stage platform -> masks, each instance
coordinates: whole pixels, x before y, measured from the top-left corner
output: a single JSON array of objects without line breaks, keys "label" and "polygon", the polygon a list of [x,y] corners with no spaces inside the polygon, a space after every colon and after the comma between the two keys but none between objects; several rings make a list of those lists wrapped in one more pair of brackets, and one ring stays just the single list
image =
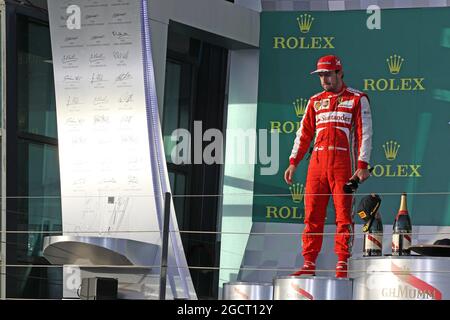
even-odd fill
[{"label": "stage platform", "polygon": [[272,283],[262,283],[232,282],[224,284],[223,299],[228,300],[238,299],[243,300],[372,300],[450,300],[450,257],[433,257],[413,255],[411,256],[389,256],[354,258],[349,260],[349,278],[345,279],[340,278],[313,276],[283,276],[274,278]]}]

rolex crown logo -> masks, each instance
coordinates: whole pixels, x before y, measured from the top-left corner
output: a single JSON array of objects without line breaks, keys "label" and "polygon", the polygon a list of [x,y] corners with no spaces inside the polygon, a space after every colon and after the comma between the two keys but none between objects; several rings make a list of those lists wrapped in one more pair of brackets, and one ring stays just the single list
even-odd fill
[{"label": "rolex crown logo", "polygon": [[391,140],[382,145],[384,146],[383,147],[385,154],[387,160],[391,161],[395,159],[396,159],[400,145],[396,142]]},{"label": "rolex crown logo", "polygon": [[289,187],[289,189],[291,193],[293,202],[298,203],[302,202],[302,201],[304,197],[304,185],[299,183],[294,183],[293,185]]},{"label": "rolex crown logo", "polygon": [[307,33],[309,32],[311,27],[314,20],[314,19],[315,18],[308,14],[303,14],[298,17],[297,18],[298,26],[302,34],[303,33]]},{"label": "rolex crown logo", "polygon": [[387,59],[386,60],[391,74],[397,74],[400,72],[404,59],[400,56],[395,54],[393,55],[392,55]]},{"label": "rolex crown logo", "polygon": [[296,114],[299,118],[303,116],[306,110],[307,105],[308,101],[307,99],[299,98],[297,98],[293,103],[295,111]]}]

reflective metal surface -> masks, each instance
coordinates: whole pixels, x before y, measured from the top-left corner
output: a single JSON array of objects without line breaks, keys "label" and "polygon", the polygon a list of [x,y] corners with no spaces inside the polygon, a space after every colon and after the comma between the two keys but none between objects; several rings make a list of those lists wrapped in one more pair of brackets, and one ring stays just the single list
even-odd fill
[{"label": "reflective metal surface", "polygon": [[318,277],[314,276],[308,277],[303,276],[299,277],[291,276],[286,276],[282,277],[274,278],[274,300],[352,300],[352,279],[343,279],[324,277]]},{"label": "reflective metal surface", "polygon": [[349,275],[353,278],[353,299],[358,300],[437,300],[450,299],[450,258],[446,257],[399,256],[385,256],[383,257],[370,257],[350,259],[349,268]]},{"label": "reflective metal surface", "polygon": [[43,251],[43,255],[50,263],[55,264],[95,265],[128,265],[153,266],[159,249],[158,245],[127,239],[105,237],[77,236],[49,236],[44,238]]},{"label": "reflective metal surface", "polygon": [[223,294],[222,299],[225,300],[272,300],[273,294],[273,285],[270,283],[241,282],[230,282],[223,284]]}]

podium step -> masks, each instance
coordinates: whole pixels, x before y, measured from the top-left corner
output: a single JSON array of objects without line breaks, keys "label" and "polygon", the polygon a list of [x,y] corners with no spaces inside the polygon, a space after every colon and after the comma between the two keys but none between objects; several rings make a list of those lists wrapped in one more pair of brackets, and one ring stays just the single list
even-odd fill
[{"label": "podium step", "polygon": [[223,294],[222,299],[225,300],[273,300],[273,285],[270,283],[244,282],[229,282],[223,284]]},{"label": "podium step", "polygon": [[354,285],[353,296],[355,300],[450,300],[450,258],[448,257],[422,256],[385,256],[354,258],[350,259],[349,273],[353,279]]},{"label": "podium step", "polygon": [[274,278],[274,288],[273,299],[276,300],[352,300],[352,280],[339,278],[310,276],[283,276]]}]

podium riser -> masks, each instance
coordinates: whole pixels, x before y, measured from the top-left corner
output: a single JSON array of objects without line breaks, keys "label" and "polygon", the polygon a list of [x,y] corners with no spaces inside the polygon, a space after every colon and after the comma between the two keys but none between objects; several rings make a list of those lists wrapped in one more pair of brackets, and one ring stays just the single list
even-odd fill
[{"label": "podium riser", "polygon": [[341,279],[321,277],[289,277],[280,277],[274,279],[274,300],[352,300],[352,279]]},{"label": "podium riser", "polygon": [[402,256],[386,256],[384,257],[370,257],[351,259],[349,267],[349,273],[354,282],[353,295],[353,300],[446,300],[450,299],[450,257],[444,257]]},{"label": "podium riser", "polygon": [[223,284],[223,300],[273,300],[273,285],[270,283],[261,283],[239,282],[231,282]]}]

